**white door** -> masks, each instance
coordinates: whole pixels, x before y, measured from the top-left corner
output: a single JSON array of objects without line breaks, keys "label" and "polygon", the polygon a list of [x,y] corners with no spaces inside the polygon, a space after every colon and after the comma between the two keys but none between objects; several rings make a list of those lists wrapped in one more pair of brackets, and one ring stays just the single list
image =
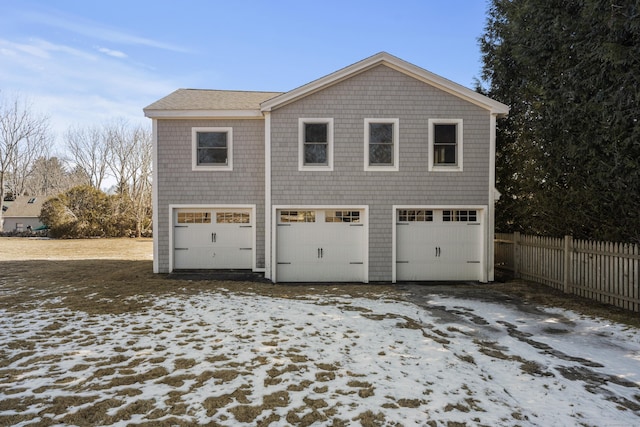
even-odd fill
[{"label": "white door", "polygon": [[276,278],[278,282],[366,282],[365,247],[365,216],[362,210],[335,209],[331,210],[311,209],[277,211],[276,263],[277,267]]},{"label": "white door", "polygon": [[396,214],[396,281],[462,280],[483,280],[482,260],[482,248],[483,236],[481,218],[481,211],[473,209],[468,210],[462,209],[397,209]]},{"label": "white door", "polygon": [[174,269],[251,269],[253,256],[253,220],[250,209],[226,209],[175,209],[174,214]]}]

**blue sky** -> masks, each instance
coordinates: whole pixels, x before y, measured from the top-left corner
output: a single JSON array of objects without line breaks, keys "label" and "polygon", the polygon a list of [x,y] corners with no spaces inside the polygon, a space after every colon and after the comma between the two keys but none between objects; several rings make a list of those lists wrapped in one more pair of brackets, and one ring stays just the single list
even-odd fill
[{"label": "blue sky", "polygon": [[31,102],[34,109],[49,116],[53,130],[59,137],[70,126],[90,126],[121,117],[133,123],[150,123],[143,115],[142,108],[178,88],[281,91],[288,91],[381,51],[385,51],[470,88],[481,71],[481,57],[477,40],[486,24],[487,0],[400,0],[392,1],[328,0],[316,1],[294,0],[209,0],[108,0],[0,0],[0,90],[4,96],[18,94]]}]

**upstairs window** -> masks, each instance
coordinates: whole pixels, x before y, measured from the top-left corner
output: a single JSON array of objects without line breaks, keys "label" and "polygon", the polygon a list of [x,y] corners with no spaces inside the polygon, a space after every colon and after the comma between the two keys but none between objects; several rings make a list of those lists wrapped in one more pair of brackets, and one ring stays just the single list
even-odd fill
[{"label": "upstairs window", "polygon": [[429,119],[429,171],[462,171],[463,137],[463,127],[461,119]]},{"label": "upstairs window", "polygon": [[325,170],[329,171],[333,170],[333,119],[314,119],[300,118],[299,123],[299,170]]},{"label": "upstairs window", "polygon": [[366,171],[398,171],[399,143],[399,119],[365,119],[365,158],[364,167]]},{"label": "upstairs window", "polygon": [[214,127],[216,128],[192,128],[192,170],[232,170],[232,128]]}]

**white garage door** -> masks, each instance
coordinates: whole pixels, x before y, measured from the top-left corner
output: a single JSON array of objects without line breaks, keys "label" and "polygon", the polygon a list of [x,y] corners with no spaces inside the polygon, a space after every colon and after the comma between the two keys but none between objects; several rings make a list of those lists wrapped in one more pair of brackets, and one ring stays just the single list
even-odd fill
[{"label": "white garage door", "polygon": [[253,254],[253,220],[250,209],[226,209],[175,209],[174,214],[174,269],[251,269]]},{"label": "white garage door", "polygon": [[277,211],[277,222],[276,251],[277,267],[276,278],[278,282],[366,282],[365,247],[365,216],[363,210],[335,209],[330,210],[308,209]]},{"label": "white garage door", "polygon": [[396,214],[396,281],[464,280],[483,280],[482,257],[482,248],[483,236],[481,218],[481,211],[473,209],[439,209],[435,210],[425,209],[397,209]]}]

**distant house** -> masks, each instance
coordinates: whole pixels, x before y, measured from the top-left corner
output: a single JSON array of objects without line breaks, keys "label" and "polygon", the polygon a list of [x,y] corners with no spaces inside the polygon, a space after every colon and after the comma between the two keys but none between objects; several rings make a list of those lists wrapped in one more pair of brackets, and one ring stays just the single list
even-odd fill
[{"label": "distant house", "polygon": [[389,54],[383,52],[285,93],[179,89],[145,108],[145,115],[153,120],[154,156],[154,271],[162,273],[192,269],[250,269],[275,282],[343,282],[456,280],[493,281],[494,203],[498,195],[495,189],[495,120],[508,114],[509,107]]},{"label": "distant house", "polygon": [[44,225],[39,221],[39,217],[43,204],[46,199],[44,196],[37,197],[31,196],[20,196],[11,201],[5,201],[4,203],[2,219],[3,223],[3,230],[7,232],[22,232],[27,231],[29,226],[34,230]]}]

